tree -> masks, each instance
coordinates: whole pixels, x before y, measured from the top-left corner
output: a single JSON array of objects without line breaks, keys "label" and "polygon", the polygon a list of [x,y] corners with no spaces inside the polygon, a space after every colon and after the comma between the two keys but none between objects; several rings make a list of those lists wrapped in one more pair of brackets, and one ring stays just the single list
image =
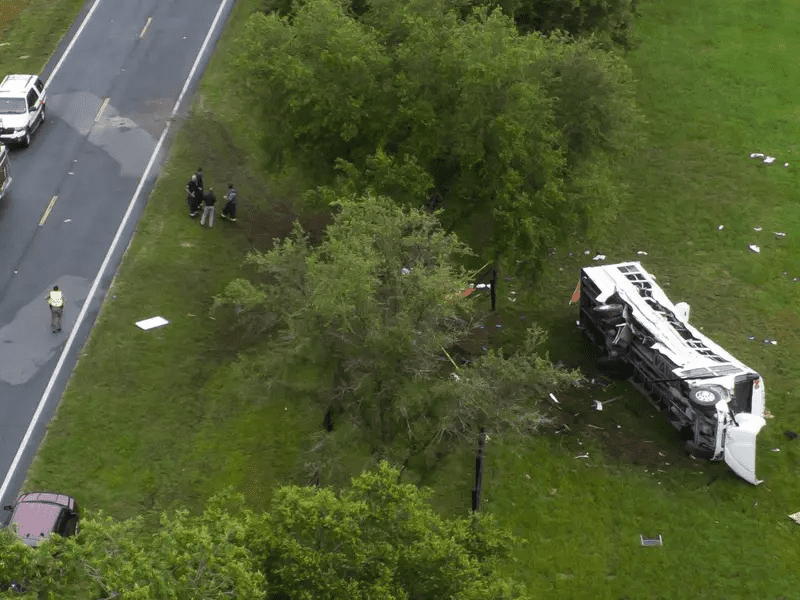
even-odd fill
[{"label": "tree", "polygon": [[312,361],[320,372],[319,389],[328,409],[325,420],[331,433],[324,435],[310,457],[309,471],[327,477],[338,450],[357,437],[377,456],[388,456],[406,466],[412,459],[452,448],[444,442],[486,426],[493,432],[510,428],[529,435],[543,422],[538,405],[548,394],[576,382],[576,374],[556,369],[537,351],[544,334],[533,328],[522,348],[510,356],[492,352],[454,371],[448,353],[476,332],[482,316],[460,292],[468,287],[469,275],[456,264],[471,252],[455,235],[444,233],[435,213],[401,206],[387,198],[368,195],[359,199],[336,199],[337,213],[320,246],[312,246],[299,224],[286,240],[276,240],[271,252],[251,252],[246,260],[261,274],[257,280],[236,279],[216,300],[217,307],[233,306],[238,318],[270,335],[269,349],[263,354],[264,376],[275,384],[292,361]]},{"label": "tree", "polygon": [[270,598],[292,598],[298,600],[377,600],[443,598],[458,600],[508,599],[521,597],[522,587],[499,574],[498,563],[511,549],[512,538],[485,515],[472,515],[468,518],[446,519],[436,514],[429,503],[430,492],[398,481],[400,472],[383,461],[375,471],[363,473],[352,480],[350,488],[337,494],[334,490],[294,487],[281,489],[276,494],[262,530],[263,535],[256,543],[271,590]]},{"label": "tree", "polygon": [[499,574],[498,563],[507,556],[514,540],[489,517],[473,515],[467,518],[451,519],[437,515],[429,503],[430,492],[398,481],[400,471],[383,462],[375,471],[356,476],[345,491],[287,486],[276,490],[267,512],[257,514],[243,507],[243,497],[226,492],[210,498],[202,515],[193,516],[184,510],[162,514],[158,531],[147,531],[141,518],[117,521],[102,515],[84,518],[77,537],[51,539],[30,549],[8,531],[0,532],[0,576],[3,581],[18,580],[26,591],[13,597],[58,599],[71,598],[137,600],[187,599],[302,600],[448,598],[462,600],[522,598],[522,587]]},{"label": "tree", "polygon": [[[264,109],[265,143],[276,162],[288,156],[307,167],[315,185],[329,186],[337,180],[338,191],[383,193],[415,207],[433,197],[442,198],[440,217],[449,231],[470,219],[480,218],[491,233],[488,258],[535,271],[549,248],[582,226],[595,213],[596,194],[583,193],[596,184],[600,170],[578,165],[575,159],[604,161],[602,155],[620,146],[608,142],[628,126],[632,101],[628,73],[622,61],[605,53],[595,41],[577,42],[564,34],[520,36],[510,18],[484,7],[464,14],[465,4],[452,0],[371,1],[362,12],[334,0],[309,0],[296,4],[287,16],[254,14],[242,39],[241,76],[248,84],[248,93]],[[574,179],[591,173],[586,183]]]},{"label": "tree", "polygon": [[558,31],[563,31],[577,37],[592,36],[615,43],[627,48],[632,40],[634,19],[637,0],[492,0],[488,3],[476,2],[476,4],[500,7],[504,13],[512,16],[520,32],[524,34],[535,32],[548,34]]},{"label": "tree", "polygon": [[242,498],[223,493],[212,499],[201,516],[194,517],[184,510],[162,515],[160,529],[154,533],[147,531],[141,518],[118,521],[102,514],[82,520],[78,537],[62,538],[56,536],[34,548],[27,547],[8,531],[0,532],[0,550],[4,559],[0,564],[0,577],[23,582],[28,598],[114,598],[144,600],[204,598],[210,600],[236,598],[254,600],[266,597],[267,587],[258,559],[247,546],[248,532],[255,522],[253,515],[242,508]]},{"label": "tree", "polygon": [[440,371],[441,350],[468,336],[472,326],[465,299],[457,293],[468,286],[468,274],[456,263],[472,252],[453,235],[445,234],[434,214],[398,205],[385,197],[336,200],[337,213],[320,246],[313,247],[298,223],[289,239],[277,240],[271,252],[251,252],[246,261],[264,276],[258,283],[240,279],[231,283],[216,301],[217,306],[237,306],[240,318],[262,321],[265,330],[274,330],[286,357],[304,356],[332,374],[333,379],[329,399],[333,410],[354,412],[386,444],[394,437],[396,414],[392,409],[396,395],[406,381]]}]

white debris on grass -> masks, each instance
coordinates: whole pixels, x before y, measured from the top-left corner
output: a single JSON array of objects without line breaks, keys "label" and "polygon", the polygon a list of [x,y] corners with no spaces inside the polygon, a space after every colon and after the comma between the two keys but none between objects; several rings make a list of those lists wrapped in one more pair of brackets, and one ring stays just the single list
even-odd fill
[{"label": "white debris on grass", "polygon": [[552,399],[556,404],[560,404],[560,403],[557,399],[553,393],[550,393],[549,395],[550,399]]},{"label": "white debris on grass", "polygon": [[756,226],[758,227],[753,227],[753,230],[757,232],[763,231],[761,230],[764,229],[760,226]]},{"label": "white debris on grass", "polygon": [[596,261],[601,260],[605,260],[607,255],[599,254],[592,259]]},{"label": "white debris on grass", "polygon": [[798,524],[800,524],[800,512],[798,512],[788,515],[789,518]]},{"label": "white debris on grass", "polygon": [[752,244],[748,246],[750,250],[755,253],[760,253],[760,247],[756,245]]},{"label": "white debris on grass", "polygon": [[782,232],[774,232],[775,237],[779,239],[784,238],[786,235],[786,233]]},{"label": "white debris on grass", "polygon": [[767,156],[764,160],[763,162],[766,164],[773,164],[776,159],[776,158],[771,156]]},{"label": "white debris on grass", "polygon": [[718,228],[718,230],[722,230],[724,229],[724,225],[719,225]]},{"label": "white debris on grass", "polygon": [[751,153],[749,157],[754,159],[757,158],[763,158],[765,154],[761,153]]},{"label": "white debris on grass", "polygon": [[158,327],[168,324],[169,321],[159,316],[154,317],[136,322],[136,326],[143,330],[147,330]]},{"label": "white debris on grass", "polygon": [[644,251],[637,251],[637,255],[648,255],[648,252]]}]

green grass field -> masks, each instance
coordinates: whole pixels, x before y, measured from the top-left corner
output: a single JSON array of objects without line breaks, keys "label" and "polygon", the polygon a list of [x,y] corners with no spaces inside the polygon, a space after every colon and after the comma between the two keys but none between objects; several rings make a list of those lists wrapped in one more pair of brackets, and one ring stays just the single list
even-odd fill
[{"label": "green grass field", "polygon": [[[509,346],[534,319],[548,330],[550,358],[591,368],[591,352],[574,327],[578,309],[567,305],[582,266],[599,252],[610,262],[641,258],[673,300],[692,304],[692,323],[765,377],[771,419],[759,438],[758,472],[765,483],[755,488],[731,475],[724,464],[692,460],[684,455],[676,436],[644,399],[624,384],[574,391],[561,399],[565,410],[552,413],[570,428],[566,434],[546,434],[532,441],[494,435],[488,444],[483,505],[524,540],[508,570],[526,582],[533,598],[664,599],[788,599],[800,597],[799,528],[786,515],[800,510],[800,440],[788,441],[782,431],[800,429],[800,410],[794,379],[800,345],[796,312],[800,281],[799,150],[794,139],[800,114],[792,101],[800,40],[792,36],[800,23],[800,4],[791,1],[640,1],[639,45],[627,56],[638,80],[638,98],[645,116],[644,141],[616,170],[630,191],[614,226],[558,248],[537,284],[503,279],[496,321],[504,325],[492,343]],[[228,484],[244,492],[253,507],[263,506],[275,484],[303,481],[303,451],[321,426],[321,409],[301,390],[285,398],[272,392],[247,357],[253,346],[232,333],[228,323],[210,318],[211,297],[239,272],[239,261],[248,247],[262,247],[286,231],[298,181],[288,180],[279,185],[265,176],[247,108],[222,101],[236,30],[259,1],[240,0],[205,77],[191,117],[185,123],[27,482],[28,487],[59,489],[80,497],[83,505],[121,518],[176,505],[196,510],[207,497]],[[183,185],[197,164],[203,164],[213,185],[220,187],[233,178],[242,195],[240,222],[202,230],[184,214]],[[452,455],[419,481],[435,488],[438,508],[454,515],[468,510],[474,446]],[[140,333],[132,322],[157,313],[172,321],[163,329]],[[369,462],[356,448],[345,461],[340,480]],[[621,398],[601,413],[591,410],[592,398]],[[663,537],[664,547],[641,548],[639,535]],[[773,167],[748,158],[752,151],[777,157]]]}]

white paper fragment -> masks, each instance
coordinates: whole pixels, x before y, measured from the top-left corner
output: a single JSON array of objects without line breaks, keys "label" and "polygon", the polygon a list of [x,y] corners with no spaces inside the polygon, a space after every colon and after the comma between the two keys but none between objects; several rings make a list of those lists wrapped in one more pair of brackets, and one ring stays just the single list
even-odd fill
[{"label": "white paper fragment", "polygon": [[788,515],[788,517],[798,524],[800,524],[800,512],[798,512]]},{"label": "white paper fragment", "polygon": [[784,164],[784,167],[788,167],[789,165],[788,161],[787,163]]},{"label": "white paper fragment", "polygon": [[787,235],[783,232],[774,232],[775,237],[779,239],[783,238]]},{"label": "white paper fragment", "polygon": [[489,287],[488,284],[487,284],[479,283],[481,284],[476,284],[475,287],[477,289],[483,289]]},{"label": "white paper fragment", "polygon": [[410,273],[410,269],[406,267],[403,267],[401,270],[401,274],[406,275],[407,275]]},{"label": "white paper fragment", "polygon": [[637,255],[648,255],[648,252],[644,251],[637,251]]},{"label": "white paper fragment", "polygon": [[751,153],[750,156],[750,158],[763,158],[764,156],[764,154],[760,153]]},{"label": "white paper fragment", "polygon": [[66,219],[62,222],[67,223],[71,222],[71,219]]},{"label": "white paper fragment", "polygon": [[761,230],[764,229],[760,226],[756,227],[753,227],[753,230],[757,232],[763,231]]},{"label": "white paper fragment", "polygon": [[575,456],[575,459],[581,459],[585,458],[588,459],[589,457],[588,453],[584,454],[583,454]]},{"label": "white paper fragment", "polygon": [[770,451],[775,452],[780,452],[780,448],[774,448]]},{"label": "white paper fragment", "polygon": [[590,250],[586,250],[584,253],[585,255],[589,255],[591,251]]},{"label": "white paper fragment", "polygon": [[595,400],[594,403],[594,408],[598,411],[602,411],[603,409],[602,402]]},{"label": "white paper fragment", "polygon": [[606,256],[602,254],[598,254],[592,259],[596,261],[601,260],[605,260]]},{"label": "white paper fragment", "polygon": [[771,164],[776,160],[775,157],[768,156],[764,159],[764,163],[769,164]]},{"label": "white paper fragment", "polygon": [[718,228],[718,230],[722,230],[724,229],[724,225],[719,225]]},{"label": "white paper fragment", "polygon": [[759,253],[760,253],[760,247],[756,245],[752,244],[750,246],[749,244],[749,248],[752,252]]},{"label": "white paper fragment", "polygon": [[160,316],[150,318],[135,323],[137,327],[143,330],[147,330],[158,327],[168,324],[169,321]]},{"label": "white paper fragment", "polygon": [[556,404],[560,404],[560,403],[556,398],[553,393],[550,393],[549,396]]}]

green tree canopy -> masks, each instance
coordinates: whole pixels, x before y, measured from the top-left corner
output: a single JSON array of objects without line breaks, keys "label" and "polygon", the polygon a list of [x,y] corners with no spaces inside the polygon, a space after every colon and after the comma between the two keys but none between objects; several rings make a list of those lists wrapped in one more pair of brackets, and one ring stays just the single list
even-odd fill
[{"label": "green tree canopy", "polygon": [[497,564],[507,556],[514,540],[487,515],[452,519],[439,516],[429,503],[430,492],[399,481],[400,471],[382,462],[375,471],[362,473],[343,491],[292,486],[277,489],[266,513],[255,513],[243,507],[243,497],[226,493],[211,498],[203,514],[194,517],[184,510],[163,514],[157,532],[148,532],[140,518],[119,522],[102,515],[84,518],[77,537],[51,539],[34,548],[27,547],[9,531],[0,532],[0,575],[3,581],[22,581],[26,591],[13,597],[57,600],[68,598],[139,600],[189,599],[296,600],[382,600],[424,598],[450,598],[456,600],[501,600],[524,597],[522,587],[501,575]]},{"label": "green tree canopy", "polygon": [[[258,331],[271,333],[271,343],[263,358],[265,376],[275,383],[285,365],[297,360],[312,361],[320,372],[319,391],[329,404],[328,418],[351,424],[374,452],[403,462],[429,448],[436,440],[454,438],[485,426],[493,429],[511,427],[528,434],[542,422],[537,406],[546,394],[575,382],[575,374],[556,369],[537,353],[542,332],[531,330],[527,344],[511,357],[491,353],[458,370],[458,379],[449,379],[453,368],[447,352],[474,335],[482,317],[470,298],[459,293],[468,287],[470,276],[458,265],[471,251],[454,235],[445,233],[435,214],[397,204],[387,198],[368,195],[357,199],[337,199],[337,213],[319,246],[312,246],[299,224],[289,238],[277,241],[270,252],[250,252],[247,261],[259,272],[259,278],[235,280],[217,299],[217,306],[235,306],[237,317]],[[336,448],[338,429],[326,441]]]},{"label": "green tree canopy", "polygon": [[441,217],[449,229],[479,214],[490,233],[489,257],[533,268],[559,238],[587,224],[601,196],[584,192],[608,174],[579,163],[602,161],[598,156],[623,145],[615,142],[635,119],[626,65],[591,41],[576,41],[564,35],[520,35],[509,17],[482,9],[463,15],[464,5],[443,0],[414,0],[406,3],[372,0],[356,19],[348,6],[334,0],[309,0],[297,5],[289,16],[253,14],[241,43],[240,74],[247,82],[248,94],[262,108],[268,151],[278,163],[288,157],[306,167],[320,185],[330,185],[338,176],[360,193],[370,189],[418,207],[433,194],[443,200]]}]

